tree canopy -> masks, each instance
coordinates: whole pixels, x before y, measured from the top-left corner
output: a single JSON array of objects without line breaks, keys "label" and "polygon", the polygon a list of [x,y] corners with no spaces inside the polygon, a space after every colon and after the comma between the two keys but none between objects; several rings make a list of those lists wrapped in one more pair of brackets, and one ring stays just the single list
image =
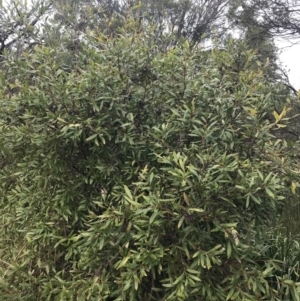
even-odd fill
[{"label": "tree canopy", "polygon": [[279,37],[296,39],[300,39],[300,2],[297,0],[267,0],[263,1],[253,0],[238,0],[232,2],[233,6],[237,9],[238,13],[235,17],[246,17],[249,13],[251,17],[247,19],[253,24],[254,23],[269,34],[270,36],[275,37]]}]

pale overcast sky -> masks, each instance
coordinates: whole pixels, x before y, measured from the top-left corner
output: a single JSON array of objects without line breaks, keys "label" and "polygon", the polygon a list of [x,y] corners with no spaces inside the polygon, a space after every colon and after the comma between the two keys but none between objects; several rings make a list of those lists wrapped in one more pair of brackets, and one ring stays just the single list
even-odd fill
[{"label": "pale overcast sky", "polygon": [[291,43],[283,41],[278,41],[277,44],[280,49],[281,49],[280,54],[280,62],[281,60],[283,66],[287,66],[285,68],[288,72],[290,82],[295,89],[300,90],[300,43],[295,45],[291,46],[290,47]]}]

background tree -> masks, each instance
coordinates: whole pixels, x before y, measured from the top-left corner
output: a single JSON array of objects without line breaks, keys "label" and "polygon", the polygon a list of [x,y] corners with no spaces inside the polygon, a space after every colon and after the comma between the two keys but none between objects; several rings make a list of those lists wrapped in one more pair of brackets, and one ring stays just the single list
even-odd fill
[{"label": "background tree", "polygon": [[[141,1],[140,15],[144,18],[157,25],[157,34],[162,35],[167,30],[169,31],[179,38],[183,37],[188,39],[193,46],[209,38],[215,37],[224,33],[226,29],[226,18],[224,13],[229,1],[225,0],[215,0],[211,1],[201,0],[192,0],[178,1],[168,0],[162,1],[153,0],[149,1]],[[139,1],[132,1],[134,6]]]},{"label": "background tree", "polygon": [[46,5],[45,1],[34,1],[29,4],[25,1],[14,1],[3,1],[0,7],[0,56],[3,55],[4,50],[11,50],[19,55],[27,48],[41,42],[39,34],[38,21],[39,23],[51,6],[48,2]]},{"label": "background tree", "polygon": [[94,30],[99,30],[108,36],[110,36],[118,31],[127,17],[133,18],[137,21],[146,21],[156,25],[156,33],[159,38],[167,32],[172,33],[178,38],[182,37],[190,39],[191,44],[197,44],[207,39],[222,33],[226,30],[225,23],[226,17],[224,13],[228,4],[228,0],[216,0],[212,1],[194,0],[176,1],[172,0],[158,1],[154,0],[150,1],[113,1],[99,0],[97,1],[84,0],[80,1],[54,1],[52,4],[56,12],[56,20],[65,25],[71,25],[70,20],[77,19],[78,30],[82,30],[88,28]]},{"label": "background tree", "polygon": [[256,25],[269,34],[274,37],[279,37],[296,39],[300,37],[300,2],[297,0],[268,0],[264,1],[252,0],[238,0],[234,1],[235,5],[239,8],[239,16],[246,15],[250,12],[252,16],[254,11],[254,18],[252,18],[252,22],[255,21]]}]

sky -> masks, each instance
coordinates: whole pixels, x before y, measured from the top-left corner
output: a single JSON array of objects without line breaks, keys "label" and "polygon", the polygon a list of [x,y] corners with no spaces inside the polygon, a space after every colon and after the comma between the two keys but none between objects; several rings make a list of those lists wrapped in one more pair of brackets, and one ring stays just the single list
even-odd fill
[{"label": "sky", "polygon": [[276,43],[279,48],[281,49],[279,53],[280,53],[279,57],[282,64],[285,68],[289,76],[289,80],[291,84],[296,90],[300,90],[300,41],[298,44],[294,45],[291,46],[291,43],[286,41],[277,41]]}]

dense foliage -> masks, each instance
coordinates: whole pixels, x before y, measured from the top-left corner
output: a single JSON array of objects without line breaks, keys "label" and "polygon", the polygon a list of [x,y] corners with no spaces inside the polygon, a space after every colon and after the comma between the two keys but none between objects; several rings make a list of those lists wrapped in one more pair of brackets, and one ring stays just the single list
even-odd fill
[{"label": "dense foliage", "polygon": [[82,42],[71,71],[69,64],[64,65],[64,48],[35,47],[33,52],[15,60],[5,60],[5,73],[1,73],[0,146],[1,227],[0,244],[0,296],[6,300],[292,300],[299,300],[298,278],[291,279],[279,263],[266,255],[255,242],[256,236],[275,221],[284,203],[284,197],[290,194],[290,172],[285,163],[288,157],[286,141],[276,138],[276,133],[284,124],[289,104],[279,113],[273,111],[275,101],[284,102],[276,85],[270,84],[264,75],[264,67],[256,59],[256,55],[243,44],[230,40],[222,50],[217,48],[208,52],[196,47],[190,49],[188,41],[162,52],[155,42],[155,33],[147,27],[137,32],[126,30],[119,36],[108,40],[102,36],[90,38],[87,44]]}]

